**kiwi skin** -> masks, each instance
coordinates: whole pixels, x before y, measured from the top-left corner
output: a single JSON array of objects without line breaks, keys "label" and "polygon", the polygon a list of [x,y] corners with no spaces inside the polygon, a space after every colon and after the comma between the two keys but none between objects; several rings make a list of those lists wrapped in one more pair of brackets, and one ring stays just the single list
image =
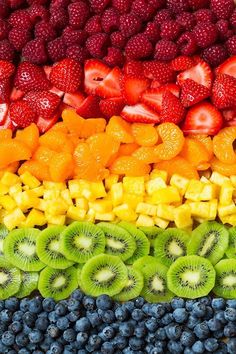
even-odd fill
[{"label": "kiwi skin", "polygon": [[236,297],[236,259],[232,258],[230,259],[223,259],[215,265],[216,277],[215,287],[213,289],[214,294],[220,297],[222,297],[228,299],[235,299]]}]

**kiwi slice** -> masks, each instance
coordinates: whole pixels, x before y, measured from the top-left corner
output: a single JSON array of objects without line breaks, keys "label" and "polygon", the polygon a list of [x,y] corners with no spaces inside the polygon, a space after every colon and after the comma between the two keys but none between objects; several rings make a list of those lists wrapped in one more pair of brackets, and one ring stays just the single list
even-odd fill
[{"label": "kiwi slice", "polygon": [[236,297],[236,259],[231,258],[233,259],[224,259],[219,262],[215,265],[216,277],[215,288],[214,286],[213,291],[217,296],[229,299],[235,299]]},{"label": "kiwi slice", "polygon": [[27,272],[21,271],[21,282],[20,287],[18,291],[15,295],[16,297],[21,298],[28,296],[35,290],[37,289],[38,285],[39,273],[37,272]]},{"label": "kiwi slice", "polygon": [[196,255],[201,256],[210,260],[213,265],[217,263],[223,256],[225,252],[228,247],[229,235],[227,229],[223,225],[218,223],[214,221],[208,221],[204,222],[194,229],[189,243],[188,242],[187,253],[189,255]]},{"label": "kiwi slice", "polygon": [[67,228],[64,226],[50,226],[42,231],[36,242],[36,251],[41,261],[50,267],[57,269],[64,269],[70,267],[73,263],[64,256],[60,251],[60,246],[61,233]]},{"label": "kiwi slice", "polygon": [[194,255],[192,256],[186,256],[178,258],[170,267],[167,274],[167,279],[168,287],[172,292],[178,296],[193,299],[208,295],[214,286],[215,282],[215,271],[213,266],[209,260],[199,256]]},{"label": "kiwi slice", "polygon": [[0,257],[3,257],[4,256],[3,249],[3,244],[4,240],[8,234],[9,232],[7,228],[4,226],[6,225],[0,224]]},{"label": "kiwi slice", "polygon": [[54,269],[50,267],[47,267],[41,271],[40,276],[39,274],[38,289],[43,297],[51,297],[58,301],[66,298],[78,287],[77,270],[74,266],[64,269]]},{"label": "kiwi slice", "polygon": [[172,299],[174,295],[167,287],[167,274],[168,268],[164,265],[158,262],[145,267],[142,272],[144,277],[144,284],[143,289],[141,293],[145,300],[152,303],[160,302],[164,302],[168,301]]},{"label": "kiwi slice", "polygon": [[161,233],[155,241],[154,246],[154,256],[162,263],[167,266],[169,266],[178,258],[187,254],[187,246],[190,238],[188,233],[183,230],[175,228],[169,228]]},{"label": "kiwi slice", "polygon": [[128,272],[127,268],[118,256],[114,256],[105,254],[101,254],[94,257],[87,261],[82,270],[81,275],[81,286],[85,293],[92,296],[98,296],[104,294],[111,296],[118,294],[122,290],[128,279]]},{"label": "kiwi slice", "polygon": [[156,258],[152,256],[151,256],[147,255],[149,256],[144,256],[140,258],[139,258],[133,263],[133,267],[141,271],[146,267],[152,264],[156,264],[158,262]]},{"label": "kiwi slice", "polygon": [[139,258],[149,254],[150,249],[150,245],[149,241],[144,232],[139,229],[135,226],[134,225],[124,221],[123,221],[118,224],[118,225],[130,233],[130,234],[133,238],[136,244],[136,248],[132,256],[128,259],[127,259],[126,263],[131,264],[133,264],[135,260]]},{"label": "kiwi slice", "polygon": [[162,232],[163,234],[163,229],[160,228],[156,226],[142,226],[144,227],[139,227],[139,228],[147,237],[150,243],[150,246],[153,247],[156,239]]},{"label": "kiwi slice", "polygon": [[232,227],[228,229],[229,235],[229,242],[228,247],[225,253],[228,258],[236,258],[236,227]]},{"label": "kiwi slice", "polygon": [[74,266],[77,270],[77,276],[78,284],[80,287],[81,283],[81,275],[82,269],[84,265],[85,264],[77,263],[79,264],[75,264]]},{"label": "kiwi slice", "polygon": [[45,265],[39,258],[36,252],[36,239],[40,236],[40,232],[38,229],[30,228],[24,228],[20,229],[16,229],[10,232],[7,236],[4,241],[3,248],[5,258],[15,266],[22,270],[27,271],[38,271],[45,267]]},{"label": "kiwi slice", "polygon": [[112,255],[119,256],[121,260],[125,261],[126,260],[132,256],[136,248],[136,243],[130,233],[128,232],[123,228],[115,224],[104,222],[100,223],[96,225],[101,228],[104,233],[106,241],[105,249],[105,253]]},{"label": "kiwi slice", "polygon": [[21,277],[20,270],[12,266],[13,265],[3,258],[1,258],[0,261],[0,300],[4,300],[13,295],[16,294],[20,287],[21,283]]},{"label": "kiwi slice", "polygon": [[143,276],[141,271],[130,266],[127,267],[128,271],[128,279],[124,287],[119,294],[116,295],[112,298],[117,301],[122,301],[122,302],[130,300],[135,298],[140,295],[141,292],[143,288],[143,282],[144,284]]}]

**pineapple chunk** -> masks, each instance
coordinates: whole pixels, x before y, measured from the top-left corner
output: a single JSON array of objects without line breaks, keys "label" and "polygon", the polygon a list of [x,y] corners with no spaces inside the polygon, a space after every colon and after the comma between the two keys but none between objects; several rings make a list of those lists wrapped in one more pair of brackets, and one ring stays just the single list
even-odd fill
[{"label": "pineapple chunk", "polygon": [[170,185],[176,187],[179,191],[181,195],[184,195],[186,191],[190,181],[189,180],[189,179],[183,177],[177,174],[173,174],[170,180]]},{"label": "pineapple chunk", "polygon": [[35,194],[35,196],[39,197],[43,197],[44,193],[44,189],[45,190],[43,185],[40,186],[36,188],[32,189],[31,188],[31,192]]},{"label": "pineapple chunk", "polygon": [[110,175],[106,178],[105,179],[105,188],[106,190],[110,190],[113,184],[118,183],[119,177],[120,176],[112,174]]},{"label": "pineapple chunk", "polygon": [[39,202],[39,198],[35,196],[35,195],[32,191],[28,190],[20,193],[17,193],[14,198],[16,202],[16,204],[23,210],[21,211],[26,211],[31,208],[38,208]]},{"label": "pineapple chunk", "polygon": [[44,200],[52,200],[57,199],[60,195],[60,190],[52,189],[45,189],[43,195]]},{"label": "pineapple chunk", "polygon": [[185,204],[182,205],[174,209],[174,221],[177,228],[187,228],[191,226],[193,222],[192,218],[191,217],[191,209],[189,205]]},{"label": "pineapple chunk", "polygon": [[114,221],[115,217],[115,214],[113,212],[109,212],[105,213],[96,212],[95,215],[95,219],[101,221]]},{"label": "pineapple chunk", "polygon": [[233,196],[233,192],[234,188],[231,182],[229,181],[225,181],[222,185],[220,191],[219,199],[219,203],[223,205],[229,205],[232,201]]},{"label": "pineapple chunk", "polygon": [[230,176],[230,180],[234,188],[235,187],[236,189],[236,175],[232,175],[234,176]]},{"label": "pineapple chunk", "polygon": [[155,204],[168,204],[178,202],[181,200],[180,195],[177,188],[172,186],[168,186],[168,187],[158,190],[158,192],[153,193],[151,197],[152,203]]},{"label": "pineapple chunk", "polygon": [[141,214],[138,217],[137,221],[136,219],[136,225],[137,227],[144,226],[148,227],[153,226],[154,226],[154,222],[153,218],[147,215]]},{"label": "pineapple chunk", "polygon": [[113,208],[112,202],[108,200],[98,200],[94,202],[89,202],[89,208],[91,208],[97,213],[102,213],[100,214],[107,213],[108,213],[112,211],[112,206]]},{"label": "pineapple chunk", "polygon": [[158,215],[157,214],[157,206],[150,204],[141,202],[139,203],[138,204],[136,208],[136,213],[147,215],[154,216]]},{"label": "pineapple chunk", "polygon": [[191,209],[191,213],[194,217],[199,218],[210,220],[214,220],[216,218],[217,212],[217,200],[213,200],[209,202],[192,202],[187,205],[189,205]]},{"label": "pineapple chunk", "polygon": [[127,204],[123,204],[119,206],[118,206],[113,209],[113,211],[116,216],[122,220],[127,221],[135,221],[137,219],[137,215],[131,207]]},{"label": "pineapple chunk", "polygon": [[79,198],[76,198],[75,201],[76,206],[80,208],[81,209],[87,210],[86,211],[87,213],[88,209],[88,201],[83,197]]},{"label": "pineapple chunk", "polygon": [[220,217],[221,222],[224,224],[229,224],[233,226],[236,226],[236,214],[232,214],[234,215],[229,215]]},{"label": "pineapple chunk", "polygon": [[68,189],[63,190],[61,192],[61,196],[63,199],[67,204],[68,205],[73,205],[73,203],[72,199],[70,195],[70,193]]},{"label": "pineapple chunk", "polygon": [[13,197],[14,199],[14,195],[18,193],[21,193],[22,191],[22,187],[21,183],[18,183],[14,185],[9,187],[9,192],[8,190],[9,195]]},{"label": "pineapple chunk", "polygon": [[204,176],[201,176],[200,181],[203,183],[208,184],[206,183],[211,183],[209,179]]},{"label": "pineapple chunk", "polygon": [[39,187],[41,184],[41,182],[29,172],[27,171],[25,172],[21,175],[20,174],[20,178],[23,184],[27,186],[31,189]]},{"label": "pineapple chunk", "polygon": [[123,187],[125,192],[132,194],[139,195],[143,196],[145,193],[144,177],[124,177],[123,180]]},{"label": "pineapple chunk", "polygon": [[218,193],[217,192],[218,189],[216,185],[209,183],[205,183],[205,186],[204,184],[203,189],[200,195],[201,201],[206,201],[211,200],[216,198]]},{"label": "pineapple chunk", "polygon": [[123,184],[120,182],[116,183],[111,186],[111,199],[114,207],[118,206],[119,205],[123,202]]},{"label": "pineapple chunk", "polygon": [[63,182],[55,182],[43,181],[43,186],[44,184],[45,189],[49,189],[62,190],[66,189],[66,184]]},{"label": "pineapple chunk", "polygon": [[201,182],[197,180],[190,180],[190,182],[188,186],[185,194],[185,198],[196,202],[201,200],[201,194],[205,185]]},{"label": "pineapple chunk", "polygon": [[9,187],[14,185],[20,182],[20,177],[15,174],[8,171],[5,171],[1,179],[1,183],[7,186],[9,186]]},{"label": "pineapple chunk", "polygon": [[94,199],[106,197],[107,194],[103,182],[91,182],[91,187],[92,195],[94,198]]},{"label": "pineapple chunk", "polygon": [[68,205],[67,204],[62,197],[59,197],[59,198],[52,200],[47,201],[47,207],[46,211],[51,215],[53,216],[62,215],[66,213],[68,209]]},{"label": "pineapple chunk", "polygon": [[70,180],[68,183],[70,194],[72,199],[75,198],[85,197],[86,199],[91,200],[93,199],[92,194],[91,185],[92,184],[87,181],[81,179],[79,180]]},{"label": "pineapple chunk", "polygon": [[81,221],[79,220],[85,220],[86,212],[86,210],[85,209],[81,209],[78,207],[73,206],[69,206],[68,210],[67,211],[67,217],[73,220]]},{"label": "pineapple chunk", "polygon": [[165,182],[167,182],[168,174],[166,171],[155,169],[153,169],[150,174],[150,179],[154,179],[158,177],[159,177]]},{"label": "pineapple chunk", "polygon": [[232,214],[236,214],[236,206],[234,202],[232,202],[228,205],[223,205],[219,204],[218,207],[218,214],[221,218],[222,217]]},{"label": "pineapple chunk", "polygon": [[47,222],[45,215],[41,211],[34,209],[32,209],[28,215],[25,221],[24,222],[24,226],[27,227],[41,226],[45,225]]},{"label": "pineapple chunk", "polygon": [[142,202],[143,202],[143,196],[139,195],[137,195],[129,193],[124,193],[123,200],[124,203],[129,205],[131,208],[135,210],[138,204]]},{"label": "pineapple chunk", "polygon": [[166,229],[168,227],[169,223],[170,222],[166,220],[158,217],[154,217],[154,224],[159,227],[163,229]]},{"label": "pineapple chunk", "polygon": [[46,221],[47,219],[48,224],[55,225],[64,225],[66,220],[66,216],[64,215],[52,215],[49,213],[45,213]]},{"label": "pineapple chunk", "polygon": [[8,193],[9,189],[8,186],[7,186],[0,182],[0,196],[2,196]]},{"label": "pineapple chunk", "polygon": [[1,196],[0,199],[0,206],[4,208],[5,210],[10,211],[14,209],[17,205],[15,201],[11,196],[7,195],[3,196]]},{"label": "pineapple chunk", "polygon": [[146,189],[148,195],[151,195],[161,189],[167,187],[166,183],[161,177],[158,177],[151,179],[145,183],[147,184],[145,185]]},{"label": "pineapple chunk", "polygon": [[175,207],[170,205],[163,204],[159,204],[157,207],[157,209],[156,213],[157,217],[170,221],[173,221],[174,219],[174,213]]},{"label": "pineapple chunk", "polygon": [[219,186],[222,186],[224,182],[229,181],[231,180],[228,177],[224,176],[221,174],[215,171],[213,171],[210,177],[210,182]]},{"label": "pineapple chunk", "polygon": [[39,200],[38,204],[37,209],[42,211],[46,211],[47,209],[48,202],[43,199],[38,198],[40,199]]},{"label": "pineapple chunk", "polygon": [[24,221],[25,221],[26,217],[25,216],[20,208],[17,208],[7,214],[3,217],[3,222],[7,228],[7,229],[11,230],[18,226]]}]

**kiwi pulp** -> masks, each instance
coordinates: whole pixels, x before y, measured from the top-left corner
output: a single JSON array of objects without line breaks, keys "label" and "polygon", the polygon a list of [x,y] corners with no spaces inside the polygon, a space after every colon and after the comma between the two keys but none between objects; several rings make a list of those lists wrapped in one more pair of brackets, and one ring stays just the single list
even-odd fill
[{"label": "kiwi pulp", "polygon": [[224,259],[219,262],[215,265],[216,277],[215,287],[213,288],[213,292],[218,296],[229,299],[235,299],[236,297],[236,259],[231,258],[233,259]]},{"label": "kiwi pulp", "polygon": [[8,298],[15,294],[16,294],[20,287],[21,283],[21,277],[20,270],[15,267],[11,266],[13,265],[3,258],[1,258],[0,261],[0,300],[3,300]]}]

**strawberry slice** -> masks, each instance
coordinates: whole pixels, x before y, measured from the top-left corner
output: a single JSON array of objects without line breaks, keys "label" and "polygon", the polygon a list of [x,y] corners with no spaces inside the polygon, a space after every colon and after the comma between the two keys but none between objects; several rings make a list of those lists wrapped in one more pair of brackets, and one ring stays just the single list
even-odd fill
[{"label": "strawberry slice", "polygon": [[162,104],[160,114],[160,118],[161,122],[171,122],[175,124],[179,124],[183,119],[184,118],[185,110],[182,104],[179,99],[174,94],[167,90],[163,93],[162,102]]},{"label": "strawberry slice", "polygon": [[3,104],[0,104],[0,126],[4,124],[6,120],[8,114],[9,106],[9,105],[5,103],[1,103]]},{"label": "strawberry slice", "polygon": [[211,90],[206,87],[197,83],[191,79],[188,79],[183,82],[183,84],[181,88],[181,94],[180,98],[182,103],[185,107],[189,107],[205,99],[211,95]]},{"label": "strawberry slice", "polygon": [[201,134],[214,135],[218,133],[221,128],[223,123],[223,119],[222,115],[218,109],[214,107],[211,103],[206,101],[199,103],[189,109],[184,123],[182,129],[185,134]]},{"label": "strawberry slice", "polygon": [[11,88],[11,82],[10,78],[6,78],[1,80],[0,81],[0,103],[2,103],[9,102],[10,98]]},{"label": "strawberry slice", "polygon": [[84,99],[85,99],[84,95],[80,92],[77,92],[72,94],[70,93],[66,93],[63,98],[63,103],[64,103],[69,106],[76,109],[79,108],[79,107]]},{"label": "strawberry slice", "polygon": [[141,96],[141,102],[142,102],[150,107],[156,111],[160,113],[162,105],[162,100],[164,92],[169,91],[174,95],[179,98],[179,92],[180,90],[177,84],[167,84],[157,88],[151,88],[146,90]]},{"label": "strawberry slice", "polygon": [[89,97],[85,98],[77,109],[76,111],[81,117],[86,118],[97,118],[101,117],[101,111],[100,113],[99,103],[100,99],[96,96],[87,96]]},{"label": "strawberry slice", "polygon": [[117,116],[120,115],[121,112],[125,105],[125,101],[124,101],[123,97],[114,97],[116,98],[103,99],[100,101],[99,106],[102,114],[107,118],[109,118],[113,116]]},{"label": "strawberry slice", "polygon": [[109,73],[111,70],[108,66],[103,63],[102,61],[94,59],[89,59],[91,60],[87,60],[84,66],[84,88],[86,93],[90,95],[91,94],[95,94],[96,88],[101,82]]},{"label": "strawberry slice", "polygon": [[194,62],[192,58],[188,56],[187,56],[182,55],[177,57],[171,61],[171,66],[174,71],[183,71],[189,69],[194,66],[195,63]]},{"label": "strawberry slice", "polygon": [[177,81],[180,86],[181,86],[186,79],[191,79],[201,85],[205,86],[210,89],[212,84],[213,75],[212,71],[210,67],[205,61],[201,60],[200,59],[199,63],[189,69],[182,72],[177,76]]},{"label": "strawberry slice", "polygon": [[55,94],[51,92],[47,91],[31,91],[25,95],[23,99],[26,101],[37,115],[37,116],[41,116],[42,118],[49,119],[53,116],[61,101],[59,97]]},{"label": "strawberry slice", "polygon": [[122,82],[122,94],[126,102],[130,105],[136,104],[140,101],[140,97],[143,92],[148,88],[150,84],[149,79],[143,78],[124,76]]},{"label": "strawberry slice", "polygon": [[122,73],[120,68],[116,67],[115,66],[110,72],[104,79],[104,80],[100,82],[95,91],[97,95],[103,98],[110,98],[117,97],[121,96],[121,89],[120,84]]},{"label": "strawberry slice", "polygon": [[135,105],[131,106],[126,105],[123,109],[121,113],[121,117],[127,121],[129,122],[148,123],[159,123],[160,121],[160,117],[157,113],[153,111],[148,107],[144,104],[139,103]]},{"label": "strawberry slice", "polygon": [[[54,93],[60,97],[61,98],[64,94],[64,92],[60,90],[54,86],[54,88],[53,86],[50,90],[50,92]],[[43,68],[47,78],[49,81],[51,70],[52,72],[52,66],[44,66]]]},{"label": "strawberry slice", "polygon": [[236,103],[236,78],[227,74],[219,74],[216,78],[213,85],[212,92],[212,101],[216,107],[220,109],[229,108],[233,107]]},{"label": "strawberry slice", "polygon": [[1,125],[0,123],[0,130],[9,129],[13,130],[12,131],[16,130],[16,127],[11,120],[10,117],[9,110],[8,113],[6,115],[4,123]]},{"label": "strawberry slice", "polygon": [[38,117],[27,101],[21,100],[19,100],[11,104],[9,109],[10,117],[10,118],[13,124],[18,128],[24,128],[28,126],[32,123],[36,122]]},{"label": "strawberry slice", "polygon": [[13,88],[10,95],[10,101],[13,102],[19,100],[19,99],[23,98],[23,97],[25,93],[23,91],[19,90],[14,87]]},{"label": "strawberry slice", "polygon": [[41,134],[46,132],[47,131],[59,120],[60,116],[60,112],[58,111],[49,119],[45,119],[41,117],[39,117],[36,123],[38,127],[39,131]]},{"label": "strawberry slice", "polygon": [[233,109],[227,109],[222,111],[222,112],[224,119],[225,120],[227,121],[236,120],[236,108],[231,108]]},{"label": "strawberry slice", "polygon": [[140,61],[128,61],[124,66],[124,73],[126,76],[137,77],[144,77],[143,67],[143,63]]},{"label": "strawberry slice", "polygon": [[157,61],[158,60],[154,60],[152,61],[148,61],[143,63],[145,77],[150,78],[148,79],[156,80],[160,82],[160,84],[163,84],[174,81],[175,75],[171,65],[166,63]]},{"label": "strawberry slice", "polygon": [[234,77],[235,79],[236,77],[236,56],[232,56],[225,61],[216,69],[216,73],[219,74],[226,74]]}]

